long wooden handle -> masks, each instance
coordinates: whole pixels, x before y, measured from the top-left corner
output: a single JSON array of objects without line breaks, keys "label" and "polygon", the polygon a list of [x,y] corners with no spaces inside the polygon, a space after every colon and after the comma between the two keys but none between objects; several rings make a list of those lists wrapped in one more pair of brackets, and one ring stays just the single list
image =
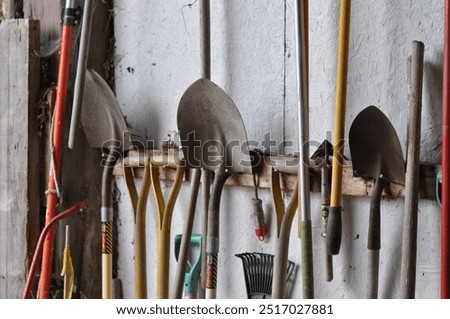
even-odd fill
[{"label": "long wooden handle", "polygon": [[327,253],[326,242],[329,211],[330,199],[330,170],[327,164],[328,160],[329,159],[325,158],[325,163],[321,170],[321,189],[322,211],[322,234],[324,245],[324,254],[325,278],[327,282],[331,282],[333,279],[333,257]]},{"label": "long wooden handle", "polygon": [[379,250],[368,250],[368,254],[367,277],[367,293],[366,297],[369,299],[377,299],[378,295],[379,268]]},{"label": "long wooden handle", "polygon": [[211,59],[210,36],[210,0],[199,0],[200,12],[200,38],[201,70],[201,78],[211,79]]},{"label": "long wooden handle", "polygon": [[333,143],[334,146],[333,151],[331,198],[327,235],[327,245],[328,253],[334,255],[339,254],[342,234],[341,200],[342,184],[342,176],[344,161],[344,141],[345,119],[347,90],[348,64],[350,32],[351,0],[341,0],[339,38],[337,73],[336,94],[335,117]]},{"label": "long wooden handle", "polygon": [[423,81],[424,44],[415,40],[412,45],[412,58],[408,70],[410,77],[410,84],[408,88],[408,101],[409,107],[408,118],[407,149],[405,189],[405,205],[403,225],[401,274],[400,297],[404,299],[415,297],[416,268],[417,250],[418,207],[419,196],[419,166],[421,126],[422,91]]}]

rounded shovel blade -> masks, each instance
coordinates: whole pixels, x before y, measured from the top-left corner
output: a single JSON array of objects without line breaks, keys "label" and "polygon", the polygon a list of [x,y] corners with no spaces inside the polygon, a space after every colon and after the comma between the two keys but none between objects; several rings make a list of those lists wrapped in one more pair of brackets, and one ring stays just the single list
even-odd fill
[{"label": "rounded shovel blade", "polygon": [[216,173],[225,172],[229,175],[236,172],[243,173],[251,173],[251,164],[247,143],[247,136],[242,118],[236,106],[229,96],[218,86],[208,79],[202,78],[192,84],[183,94],[178,107],[177,122],[187,167],[208,169]]},{"label": "rounded shovel blade", "polygon": [[[120,145],[125,151],[130,145],[130,141],[129,132],[123,114],[115,96],[111,89],[102,77],[92,69],[86,69],[85,85],[83,97],[83,106],[81,110],[81,115],[80,120],[87,138],[89,144],[91,148],[106,148],[112,145],[116,146]],[[117,142],[124,143],[119,145]]]},{"label": "rounded shovel blade", "polygon": [[405,178],[405,163],[400,142],[394,127],[381,110],[374,106],[369,106],[359,113],[353,122],[350,129],[349,136],[350,149],[353,167],[355,174],[364,178],[370,178],[377,179],[382,174],[384,178],[393,183],[400,184],[404,184]]}]

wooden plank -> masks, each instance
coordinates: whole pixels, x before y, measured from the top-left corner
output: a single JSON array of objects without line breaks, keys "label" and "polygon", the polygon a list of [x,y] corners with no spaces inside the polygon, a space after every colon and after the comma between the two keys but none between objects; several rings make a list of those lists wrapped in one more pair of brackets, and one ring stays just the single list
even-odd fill
[{"label": "wooden plank", "polygon": [[2,17],[5,19],[10,19],[14,18],[15,14],[15,1],[13,0],[0,0],[0,17]]},{"label": "wooden plank", "polygon": [[[56,238],[53,270],[55,279],[53,287],[53,293],[61,290],[63,278],[58,275],[61,269],[62,254],[64,246],[64,225],[69,224],[71,229],[70,236],[72,255],[75,271],[76,297],[101,298],[101,259],[100,220],[99,215],[101,203],[100,198],[102,168],[101,164],[101,150],[90,148],[82,128],[77,131],[77,145],[76,150],[70,150],[65,146],[63,153],[63,160],[61,176],[62,198],[61,211],[83,199],[89,199],[91,204],[83,214],[78,214],[61,222],[58,228]],[[65,0],[23,0],[25,17],[31,17],[41,22],[41,56],[45,72],[41,90],[43,92],[52,87],[57,77],[61,28],[61,6]],[[91,36],[91,42],[88,65],[95,70],[107,80],[114,79],[112,66],[113,50],[113,21],[112,16],[113,0],[94,1],[94,18]],[[80,29],[75,27],[72,57],[71,83],[69,89],[73,87],[74,81]],[[47,187],[49,163],[48,159],[49,149],[44,147],[42,153],[45,159],[40,162],[43,186]],[[65,133],[67,137],[70,121],[72,101],[70,93],[67,103]],[[50,126],[49,116],[43,126],[42,133],[44,143],[48,146]],[[84,6],[84,1],[79,1],[80,6]],[[41,203],[45,206],[45,200]],[[44,198],[45,194],[41,192]]]},{"label": "wooden plank", "polygon": [[[175,158],[179,163],[183,157],[177,152],[165,156],[161,150],[154,150],[146,152],[140,152],[132,151],[124,160],[124,164],[135,168],[135,176],[141,179],[143,170],[141,167],[144,159],[147,157],[153,158],[157,161],[165,164],[166,168],[161,171],[161,180],[173,180],[175,176],[174,170],[168,167],[175,165]],[[361,178],[353,176],[353,171],[350,160],[347,165],[343,168],[343,182],[342,191],[343,195],[354,196],[371,196],[373,188],[373,182],[370,180],[366,181]],[[435,190],[436,174],[440,170],[440,166],[431,164],[422,163],[420,167],[420,197],[423,199],[429,199],[436,200]],[[261,188],[270,188],[270,173],[271,167],[267,164],[271,161],[267,159],[262,161],[263,162],[258,173],[258,186]],[[230,177],[227,181],[225,185],[230,186],[253,187],[253,177],[249,174],[238,174]],[[383,195],[385,197],[396,198],[405,196],[405,190],[403,186],[399,185],[390,184],[387,188]],[[320,192],[320,173],[317,167],[312,165],[311,174],[311,192]],[[291,173],[285,174],[282,189],[291,190],[295,187],[297,176]],[[122,175],[122,161],[115,168],[114,175]],[[186,176],[186,180],[189,180],[189,170],[187,170]],[[283,157],[276,157],[279,159]]]},{"label": "wooden plank", "polygon": [[0,81],[0,227],[0,298],[19,298],[24,287],[29,262],[38,234],[39,204],[39,175],[37,162],[39,158],[39,140],[35,107],[39,85],[39,22],[31,20],[4,20],[0,25],[0,61],[2,61]]}]

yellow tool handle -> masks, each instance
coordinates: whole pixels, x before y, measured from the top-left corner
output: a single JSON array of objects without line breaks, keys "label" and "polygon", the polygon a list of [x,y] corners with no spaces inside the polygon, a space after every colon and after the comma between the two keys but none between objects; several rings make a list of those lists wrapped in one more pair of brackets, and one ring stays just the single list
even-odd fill
[{"label": "yellow tool handle", "polygon": [[148,196],[151,184],[150,169],[150,163],[145,163],[144,174],[142,185],[138,199],[135,217],[134,232],[134,241],[135,257],[134,261],[135,271],[135,294],[137,299],[147,299],[147,274],[146,270],[147,266],[146,259],[146,213]]},{"label": "yellow tool handle", "polygon": [[138,199],[139,198],[136,187],[134,182],[133,169],[129,166],[123,165],[123,169],[124,177],[129,194],[131,202],[133,208],[133,212],[134,216],[136,214]]},{"label": "yellow tool handle", "polygon": [[153,191],[157,202],[158,214],[158,245],[157,268],[157,288],[156,297],[159,299],[167,299],[169,296],[169,267],[170,245],[170,241],[171,225],[174,207],[181,187],[184,175],[185,166],[176,166],[176,175],[174,184],[167,203],[165,203],[160,184],[159,171],[159,167],[154,167],[151,163],[151,175]]},{"label": "yellow tool handle", "polygon": [[339,39],[337,71],[336,98],[333,149],[332,178],[331,191],[330,208],[327,232],[327,246],[328,254],[334,255],[339,253],[340,247],[342,228],[341,206],[342,184],[342,176],[344,161],[344,136],[345,124],[346,102],[347,89],[348,67],[350,29],[351,0],[341,0]]},{"label": "yellow tool handle", "polygon": [[281,225],[283,218],[285,210],[285,208],[283,199],[281,191],[280,178],[280,173],[273,168],[271,170],[271,188],[272,198],[276,214],[277,228],[277,237],[279,236],[280,232]]}]

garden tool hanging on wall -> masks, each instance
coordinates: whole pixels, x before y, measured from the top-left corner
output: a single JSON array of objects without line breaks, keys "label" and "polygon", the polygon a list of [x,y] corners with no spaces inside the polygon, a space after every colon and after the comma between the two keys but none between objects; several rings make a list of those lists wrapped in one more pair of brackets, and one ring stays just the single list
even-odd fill
[{"label": "garden tool hanging on wall", "polygon": [[133,171],[130,165],[130,158],[128,157],[123,163],[124,178],[129,192],[134,214],[134,230],[133,234],[134,240],[134,259],[135,281],[135,295],[136,299],[147,299],[147,279],[146,244],[146,213],[148,196],[151,184],[150,171],[150,164],[147,158],[145,156],[143,163],[138,163],[144,165],[144,174],[141,189],[138,195],[138,193],[134,181]]},{"label": "garden tool hanging on wall", "polygon": [[295,184],[294,191],[292,195],[287,208],[285,209],[284,201],[282,195],[280,179],[281,179],[281,173],[294,174],[298,174],[299,158],[274,157],[270,157],[271,173],[271,191],[276,214],[277,226],[277,238],[273,266],[273,285],[271,294],[273,299],[282,299],[286,297],[286,289],[287,277],[286,270],[288,266],[288,258],[290,234],[293,220],[298,207],[299,193],[298,178]]},{"label": "garden tool hanging on wall", "polygon": [[[52,122],[51,160],[47,196],[46,226],[57,214],[57,208],[60,198],[60,177],[62,161],[65,115],[70,69],[70,62],[72,46],[73,31],[79,19],[80,11],[75,1],[67,0],[65,3],[62,14],[62,29],[60,59],[56,91],[55,109]],[[50,293],[50,285],[51,281],[55,232],[53,228],[48,232],[44,245],[43,250],[39,294],[39,298],[48,298]]]},{"label": "garden tool hanging on wall", "polygon": [[[193,169],[202,169],[214,172],[214,178],[211,196],[208,209],[206,247],[204,252],[206,256],[206,299],[216,299],[218,266],[220,201],[224,184],[228,177],[236,173],[251,173],[251,163],[247,143],[247,136],[242,118],[236,106],[227,93],[209,79],[210,72],[205,72],[206,77],[200,79],[193,83],[183,94],[178,107],[177,120],[180,137],[187,167]],[[209,0],[203,0],[200,5],[209,18]],[[203,42],[205,55],[210,57],[210,47]],[[207,32],[205,43],[209,38],[209,32]],[[208,18],[202,22],[206,26]],[[204,30],[210,30],[205,26]]]},{"label": "garden tool hanging on wall", "polygon": [[[246,287],[248,299],[270,299],[272,294],[273,270],[273,265],[274,255],[263,253],[242,253],[234,255],[242,260]],[[295,265],[292,261],[288,261],[285,278],[288,284],[291,279],[295,269]]]},{"label": "garden tool hanging on wall", "polygon": [[321,193],[322,207],[321,211],[322,219],[322,226],[321,235],[324,240],[324,254],[325,276],[327,282],[333,281],[333,259],[332,255],[328,254],[326,243],[326,237],[330,202],[331,166],[329,162],[329,158],[333,152],[333,146],[328,140],[324,140],[324,141],[316,151],[311,157],[312,160],[317,163],[318,167],[321,173]]},{"label": "garden tool hanging on wall", "polygon": [[170,239],[172,219],[174,209],[184,176],[185,168],[184,162],[179,159],[175,158],[177,160],[173,163],[162,163],[165,166],[176,170],[176,174],[174,183],[168,199],[165,201],[161,186],[160,173],[160,169],[162,168],[161,162],[155,161],[151,161],[150,166],[150,171],[152,190],[155,198],[158,218],[158,242],[157,265],[157,282],[156,297],[159,299],[165,299],[169,298],[170,250]]},{"label": "garden tool hanging on wall", "polygon": [[341,204],[342,188],[342,179],[344,159],[344,138],[346,105],[348,69],[348,63],[350,35],[351,0],[341,0],[340,5],[340,14],[339,37],[337,71],[336,96],[335,113],[333,139],[333,152],[331,192],[327,235],[327,244],[328,254],[335,255],[339,254],[342,234],[342,208]]},{"label": "garden tool hanging on wall", "polygon": [[98,164],[103,167],[101,198],[102,203],[101,210],[101,215],[102,229],[101,233],[102,245],[102,298],[107,299],[112,298],[112,292],[113,242],[113,209],[112,190],[113,170],[116,163],[130,147],[131,143],[128,128],[119,105],[111,89],[102,77],[93,70],[88,69],[86,72],[86,78],[83,99],[83,106],[81,110],[81,123],[91,148],[100,148],[103,152],[103,162]]},{"label": "garden tool hanging on wall", "polygon": [[262,162],[261,159],[261,155],[259,151],[255,150],[250,152],[252,160],[252,171],[254,194],[254,198],[251,199],[252,203],[252,214],[255,230],[255,234],[260,241],[264,241],[267,231],[262,201],[259,197],[258,192],[258,171]]},{"label": "garden tool hanging on wall", "polygon": [[402,259],[400,276],[401,280],[400,291],[400,297],[403,299],[415,297],[417,250],[418,212],[419,195],[420,153],[421,119],[424,55],[424,44],[415,40],[412,45],[413,49],[412,55],[408,59],[408,102],[409,106],[408,117],[406,168],[405,191],[405,210],[403,222],[402,251]]},{"label": "garden tool hanging on wall", "polygon": [[[198,234],[192,234],[191,237],[189,250],[194,250],[195,248],[198,250],[197,257],[193,263],[188,263],[189,267],[188,271],[186,271],[184,279],[184,295],[186,299],[197,299],[198,297],[197,293],[198,293],[199,280],[201,269],[202,247],[202,235]],[[182,238],[182,234],[175,236],[175,254],[177,261],[180,251],[181,242]]]},{"label": "garden tool hanging on wall", "polygon": [[369,222],[368,241],[367,245],[369,252],[368,258],[367,273],[368,280],[367,293],[367,298],[378,298],[379,254],[381,246],[381,224],[380,203],[383,190],[389,183],[404,184],[405,180],[405,166],[401,145],[395,129],[387,117],[376,106],[369,106],[358,114],[352,124],[349,133],[349,140],[352,163],[355,176],[373,179],[375,183],[371,199]]}]

